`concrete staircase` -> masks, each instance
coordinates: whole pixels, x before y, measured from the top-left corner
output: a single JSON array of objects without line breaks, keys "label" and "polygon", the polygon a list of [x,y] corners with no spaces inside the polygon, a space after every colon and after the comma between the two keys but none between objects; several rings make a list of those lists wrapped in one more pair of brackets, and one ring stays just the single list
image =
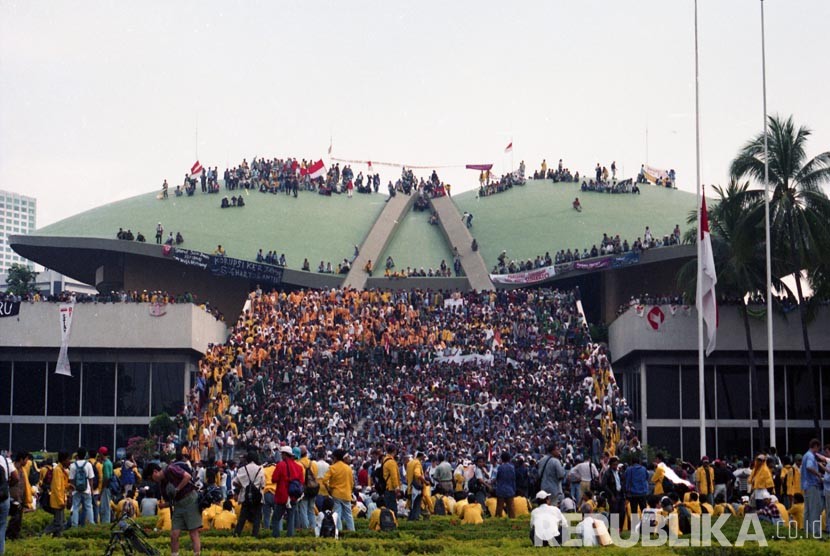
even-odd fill
[{"label": "concrete staircase", "polygon": [[[439,216],[440,224],[451,250],[455,247],[461,256],[461,265],[472,289],[479,291],[493,290],[494,287],[489,277],[489,273],[479,251],[472,251],[471,247],[473,238],[462,219],[457,207],[449,196],[431,199],[432,206]],[[473,220],[473,230],[476,225]]]},{"label": "concrete staircase", "polygon": [[359,249],[359,254],[352,264],[351,269],[343,283],[343,288],[348,287],[360,290],[364,289],[369,276],[364,270],[367,261],[371,260],[375,269],[374,276],[382,275],[384,266],[383,262],[379,260],[398,227],[413,205],[416,199],[416,194],[408,195],[399,192],[395,197],[389,198],[383,210],[373,225]]}]

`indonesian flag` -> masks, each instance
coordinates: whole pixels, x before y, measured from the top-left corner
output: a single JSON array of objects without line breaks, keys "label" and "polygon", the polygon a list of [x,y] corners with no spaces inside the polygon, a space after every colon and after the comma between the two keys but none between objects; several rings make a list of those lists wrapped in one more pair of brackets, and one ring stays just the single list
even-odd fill
[{"label": "indonesian flag", "polygon": [[368,173],[370,173],[370,174],[374,172],[373,166],[371,161],[368,161],[367,163],[368,169]]},{"label": "indonesian flag", "polygon": [[190,176],[191,178],[195,178],[200,176],[203,171],[203,167],[198,160],[191,166]]},{"label": "indonesian flag", "polygon": [[326,173],[325,167],[322,159],[316,162],[311,164],[307,167],[306,172],[312,179],[325,177]]},{"label": "indonesian flag", "polygon": [[509,153],[512,152],[513,146],[512,140],[504,150],[505,153]]},{"label": "indonesian flag", "polygon": [[700,220],[700,241],[702,241],[700,266],[700,297],[698,301],[698,308],[706,325],[708,340],[705,352],[708,357],[714,350],[716,345],[716,333],[718,317],[718,311],[716,301],[715,287],[717,280],[708,221],[708,217],[705,200],[705,193],[703,193]]}]

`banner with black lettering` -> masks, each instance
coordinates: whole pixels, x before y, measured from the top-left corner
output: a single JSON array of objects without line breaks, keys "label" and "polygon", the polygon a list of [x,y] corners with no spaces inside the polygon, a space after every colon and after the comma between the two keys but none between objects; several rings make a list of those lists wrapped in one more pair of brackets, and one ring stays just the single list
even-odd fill
[{"label": "banner with black lettering", "polygon": [[8,301],[6,302],[0,302],[0,318],[5,317],[9,317],[18,315],[20,310],[21,302],[12,302]]},{"label": "banner with black lettering", "polygon": [[70,336],[74,310],[74,302],[69,303],[60,303],[59,315],[61,331],[61,343],[59,355],[55,371],[55,374],[59,374],[72,377],[68,355],[68,344]]}]

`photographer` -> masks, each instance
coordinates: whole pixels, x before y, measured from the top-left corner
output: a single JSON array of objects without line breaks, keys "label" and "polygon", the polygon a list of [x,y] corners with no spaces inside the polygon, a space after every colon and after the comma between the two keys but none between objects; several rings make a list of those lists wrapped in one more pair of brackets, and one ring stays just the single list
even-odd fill
[{"label": "photographer", "polygon": [[179,538],[182,530],[187,530],[192,541],[194,555],[199,556],[201,551],[200,530],[202,526],[202,521],[198,503],[198,494],[192,480],[192,475],[176,465],[167,465],[163,471],[158,463],[149,463],[144,469],[142,478],[146,481],[152,481],[158,484],[163,497],[172,504],[171,519],[171,556],[179,556]]}]

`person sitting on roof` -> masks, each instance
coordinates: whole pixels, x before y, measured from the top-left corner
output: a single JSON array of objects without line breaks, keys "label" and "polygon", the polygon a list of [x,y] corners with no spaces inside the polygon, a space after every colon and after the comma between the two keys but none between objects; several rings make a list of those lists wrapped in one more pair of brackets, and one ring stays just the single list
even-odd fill
[{"label": "person sitting on roof", "polygon": [[582,212],[582,209],[581,204],[578,197],[576,197],[572,204],[573,208],[578,212]]}]

